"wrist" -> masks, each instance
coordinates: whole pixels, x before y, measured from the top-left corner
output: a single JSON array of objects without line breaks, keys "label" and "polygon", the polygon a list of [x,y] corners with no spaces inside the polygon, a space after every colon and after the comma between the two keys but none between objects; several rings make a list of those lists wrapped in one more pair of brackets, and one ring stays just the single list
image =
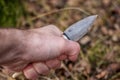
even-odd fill
[{"label": "wrist", "polygon": [[1,54],[0,58],[1,60],[0,61],[0,65],[6,64],[7,62],[17,60],[15,59],[19,59],[22,54],[23,53],[21,53],[18,51],[22,43],[22,40],[24,36],[23,37],[24,31],[23,30],[13,29],[0,29],[0,56]]},{"label": "wrist", "polygon": [[19,40],[20,42],[23,37],[24,37],[23,34],[24,31],[16,29],[0,29],[0,36],[1,40],[0,38],[0,44],[1,48],[7,48],[17,46],[15,45],[19,43]]}]

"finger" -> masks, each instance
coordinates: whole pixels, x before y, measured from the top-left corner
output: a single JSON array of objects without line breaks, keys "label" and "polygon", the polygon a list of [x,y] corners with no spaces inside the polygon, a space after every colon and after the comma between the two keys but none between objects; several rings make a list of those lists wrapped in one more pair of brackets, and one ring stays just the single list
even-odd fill
[{"label": "finger", "polygon": [[70,55],[72,56],[68,56],[68,59],[74,62],[75,61],[77,60],[78,56],[79,55]]},{"label": "finger", "polygon": [[38,79],[38,74],[32,65],[30,65],[23,70],[23,71],[26,78],[32,80],[30,79],[35,80],[37,77]]},{"label": "finger", "polygon": [[11,76],[16,72],[11,70],[12,69],[5,68],[1,70],[3,71],[2,72],[10,76]]},{"label": "finger", "polygon": [[62,61],[63,60],[67,59],[67,56],[64,54],[63,54],[57,58]]},{"label": "finger", "polygon": [[16,62],[10,64],[8,63],[9,64],[4,64],[3,67],[9,69],[9,70],[18,72],[22,70],[27,66],[28,62],[20,61]]},{"label": "finger", "polygon": [[47,75],[49,73],[49,69],[45,63],[39,62],[38,63],[34,63],[32,64],[34,68],[37,72],[38,74]]},{"label": "finger", "polygon": [[68,60],[69,59],[72,61],[76,60],[78,55],[80,51],[80,47],[78,43],[76,42],[72,42],[74,41],[67,40],[65,44],[67,45],[64,45],[63,49],[64,47],[63,52],[63,53],[67,55],[68,56]]},{"label": "finger", "polygon": [[18,72],[24,69],[27,65],[28,64],[23,64],[19,65],[15,65],[7,66],[3,66],[5,69],[11,72],[11,71],[16,72]]},{"label": "finger", "polygon": [[61,65],[61,61],[60,61],[57,59],[54,59],[47,61],[46,64],[50,69],[56,69],[60,67]]}]

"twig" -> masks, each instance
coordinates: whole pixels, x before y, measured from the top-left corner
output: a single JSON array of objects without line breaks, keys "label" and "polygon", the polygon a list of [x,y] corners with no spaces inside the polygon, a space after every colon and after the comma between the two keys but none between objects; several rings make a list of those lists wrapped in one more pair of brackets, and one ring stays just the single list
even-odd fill
[{"label": "twig", "polygon": [[86,15],[90,15],[90,14],[83,10],[83,9],[75,7],[68,7],[70,8],[65,8],[56,10],[50,11],[50,12],[38,15],[37,16],[32,18],[27,21],[30,22],[37,19],[51,14],[63,11],[70,10],[75,10],[85,13]]},{"label": "twig", "polygon": [[74,76],[68,69],[62,61],[61,67],[62,67],[69,73],[73,80],[79,80],[75,77]]}]

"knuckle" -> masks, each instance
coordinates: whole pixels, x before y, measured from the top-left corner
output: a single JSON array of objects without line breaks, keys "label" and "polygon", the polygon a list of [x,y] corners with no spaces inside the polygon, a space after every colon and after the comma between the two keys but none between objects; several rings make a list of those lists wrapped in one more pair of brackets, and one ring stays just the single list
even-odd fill
[{"label": "knuckle", "polygon": [[49,68],[43,63],[34,63],[33,65],[36,71],[40,74],[44,74],[48,72],[49,72]]},{"label": "knuckle", "polygon": [[60,66],[60,62],[61,63],[59,60],[55,59],[52,60],[47,62],[46,61],[47,66],[51,69],[55,69]]},{"label": "knuckle", "polygon": [[55,32],[61,33],[62,32],[57,26],[53,25],[48,25],[49,27],[50,28]]}]

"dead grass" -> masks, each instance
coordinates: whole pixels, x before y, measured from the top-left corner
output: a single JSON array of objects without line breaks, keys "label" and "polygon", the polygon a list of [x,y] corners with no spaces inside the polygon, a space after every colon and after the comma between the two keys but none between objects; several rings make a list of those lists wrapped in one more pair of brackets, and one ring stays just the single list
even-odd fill
[{"label": "dead grass", "polygon": [[[33,1],[28,0],[24,1],[23,1],[25,8],[27,16],[24,16],[20,19],[18,24],[19,28],[23,29],[30,28],[42,27],[49,24],[53,24],[57,26],[62,30],[66,29],[68,26],[77,21],[89,15],[96,14],[100,15],[99,16],[90,32],[81,40],[79,42],[81,46],[81,51],[78,59],[75,63],[68,61],[64,61],[64,62],[63,66],[59,69],[55,71],[53,71],[47,76],[39,76],[41,77],[37,80],[119,80],[120,78],[120,67],[119,69],[120,63],[120,36],[120,0],[85,0],[87,1],[81,0],[37,0]],[[19,76],[16,80],[25,80],[23,76]],[[7,79],[10,80],[12,79]]]}]

